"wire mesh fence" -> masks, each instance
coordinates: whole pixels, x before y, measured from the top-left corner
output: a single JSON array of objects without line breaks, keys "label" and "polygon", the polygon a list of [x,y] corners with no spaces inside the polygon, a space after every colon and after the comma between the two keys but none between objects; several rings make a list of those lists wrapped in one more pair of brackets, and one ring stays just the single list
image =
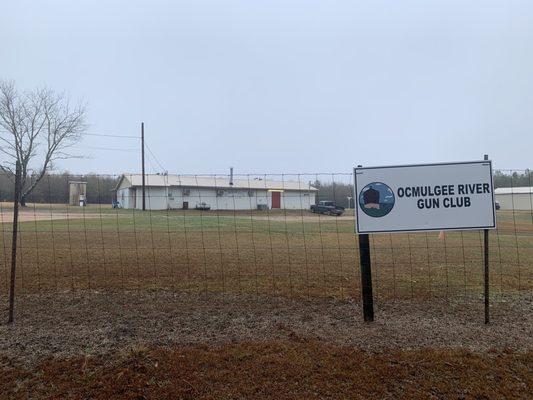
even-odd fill
[{"label": "wire mesh fence", "polygon": [[[50,292],[92,293],[142,290],[187,292],[205,295],[246,294],[281,296],[296,298],[328,298],[341,299],[360,298],[360,272],[358,247],[354,227],[353,174],[326,174],[200,175],[147,175],[144,210],[141,175],[108,176],[104,175],[46,175],[26,198],[19,215],[19,226],[16,286],[17,296]],[[377,302],[407,299],[449,299],[483,295],[483,233],[479,231],[462,231],[371,235],[371,243],[374,295]],[[496,199],[501,208],[497,211],[497,229],[490,234],[490,285],[493,296],[533,291],[533,203],[532,174],[528,171],[497,171],[495,177]],[[8,297],[13,209],[13,176],[0,175],[0,296],[4,304]],[[342,215],[311,212],[311,206],[321,201],[331,201],[344,208]]]}]

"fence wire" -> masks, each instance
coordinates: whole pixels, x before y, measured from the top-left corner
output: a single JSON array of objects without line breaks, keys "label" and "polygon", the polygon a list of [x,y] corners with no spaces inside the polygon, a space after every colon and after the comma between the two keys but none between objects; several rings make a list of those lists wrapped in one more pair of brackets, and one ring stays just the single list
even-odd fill
[{"label": "fence wire", "polygon": [[[353,174],[311,174],[215,175],[150,175],[146,177],[145,211],[142,210],[142,192],[139,175],[121,177],[104,175],[46,175],[25,201],[20,213],[16,288],[18,297],[48,292],[80,293],[142,291],[176,291],[206,295],[247,294],[306,298],[359,299],[361,290],[358,246],[354,228]],[[479,231],[461,231],[371,235],[371,250],[375,298],[377,302],[411,299],[452,299],[481,296],[483,292],[483,234]],[[501,207],[497,212],[497,229],[490,232],[490,288],[493,295],[510,295],[533,290],[533,189],[530,171],[505,170],[495,173],[496,187],[508,188],[495,197]],[[0,174],[0,298],[7,303],[13,209],[12,176]],[[310,213],[310,206],[322,200],[330,200],[347,209],[341,216]]]}]

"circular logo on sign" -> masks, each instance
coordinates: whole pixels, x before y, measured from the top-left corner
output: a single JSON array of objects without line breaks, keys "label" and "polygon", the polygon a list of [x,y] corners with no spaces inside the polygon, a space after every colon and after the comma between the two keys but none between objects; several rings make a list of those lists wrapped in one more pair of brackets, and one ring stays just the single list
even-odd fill
[{"label": "circular logo on sign", "polygon": [[369,216],[377,218],[385,216],[393,209],[395,202],[395,197],[391,188],[386,184],[379,182],[374,182],[365,186],[361,191],[358,199],[359,205],[363,212]]}]

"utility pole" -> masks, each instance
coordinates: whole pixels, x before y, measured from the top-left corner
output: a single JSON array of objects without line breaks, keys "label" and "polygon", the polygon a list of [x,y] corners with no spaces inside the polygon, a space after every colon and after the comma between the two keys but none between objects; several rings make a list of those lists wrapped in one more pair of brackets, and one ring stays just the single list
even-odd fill
[{"label": "utility pole", "polygon": [[146,210],[145,191],[146,190],[145,185],[145,154],[144,133],[144,122],[142,122],[141,125],[141,136],[142,158],[142,210],[144,211]]}]

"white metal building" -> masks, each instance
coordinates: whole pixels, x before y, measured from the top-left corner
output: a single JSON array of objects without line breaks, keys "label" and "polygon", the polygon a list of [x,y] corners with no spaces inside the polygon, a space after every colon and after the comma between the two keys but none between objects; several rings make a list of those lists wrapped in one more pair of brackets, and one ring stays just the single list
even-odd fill
[{"label": "white metal building", "polygon": [[[191,209],[204,202],[213,210],[251,210],[263,207],[270,209],[308,209],[311,204],[315,204],[317,189],[307,182],[265,180],[260,178],[240,179],[234,179],[226,177],[169,175],[145,175],[146,209],[153,210],[180,209]],[[142,174],[122,174],[116,187],[117,200],[123,208],[131,208],[142,209]]]},{"label": "white metal building", "polygon": [[533,210],[533,187],[515,187],[513,188],[498,188],[494,190],[495,195],[495,199],[500,205],[500,210]]}]

